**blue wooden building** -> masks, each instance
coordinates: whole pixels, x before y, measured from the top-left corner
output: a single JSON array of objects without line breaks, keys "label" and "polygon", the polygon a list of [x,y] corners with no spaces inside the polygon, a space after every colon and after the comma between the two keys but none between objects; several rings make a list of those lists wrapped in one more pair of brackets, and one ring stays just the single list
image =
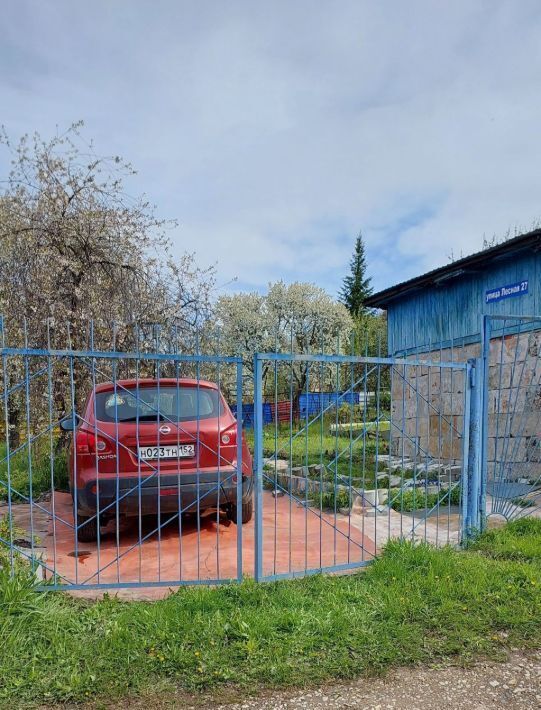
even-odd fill
[{"label": "blue wooden building", "polygon": [[450,347],[458,348],[480,342],[483,314],[541,316],[541,228],[514,238],[374,294],[367,301],[368,306],[386,310],[388,315],[388,341],[389,355],[406,354],[416,351],[428,351]]}]

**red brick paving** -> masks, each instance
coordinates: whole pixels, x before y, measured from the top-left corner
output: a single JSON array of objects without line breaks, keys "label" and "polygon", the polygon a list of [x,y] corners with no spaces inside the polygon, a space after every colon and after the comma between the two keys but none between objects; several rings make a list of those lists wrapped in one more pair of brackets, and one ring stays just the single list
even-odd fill
[{"label": "red brick paving", "polygon": [[[209,580],[219,578],[233,578],[237,576],[237,526],[222,517],[217,525],[216,514],[201,518],[199,535],[195,516],[183,516],[180,536],[178,519],[163,527],[159,538],[157,533],[151,534],[156,525],[156,519],[143,519],[142,537],[151,536],[140,544],[137,518],[122,524],[118,546],[113,522],[101,533],[99,549],[97,543],[77,543],[77,558],[74,530],[60,519],[73,524],[71,497],[64,493],[55,493],[56,524],[54,534],[52,517],[45,538],[41,541],[49,567],[54,567],[65,582],[82,583],[170,582],[173,589],[177,580]],[[281,574],[371,559],[375,550],[373,542],[356,527],[348,524],[348,518],[340,515],[334,521],[334,516],[301,507],[286,496],[274,499],[268,491],[263,493],[263,520],[264,540],[263,569],[265,575]],[[244,575],[252,576],[254,567],[254,519],[242,527]],[[121,596],[129,598],[159,598],[168,595],[168,587],[122,589]],[[84,590],[83,596],[98,596],[103,592]]]}]

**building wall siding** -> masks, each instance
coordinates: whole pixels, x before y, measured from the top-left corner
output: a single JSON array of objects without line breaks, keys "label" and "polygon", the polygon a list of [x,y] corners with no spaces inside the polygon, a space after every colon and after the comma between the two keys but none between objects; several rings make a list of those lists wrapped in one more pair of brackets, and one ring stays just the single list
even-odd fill
[{"label": "building wall siding", "polygon": [[[541,254],[529,251],[513,258],[495,262],[483,270],[470,275],[458,277],[396,299],[387,306],[388,316],[389,353],[394,354],[416,350],[432,351],[441,343],[458,346],[479,340],[483,314],[517,315],[536,315],[541,313]],[[485,304],[485,294],[487,290],[522,281],[528,280],[528,293],[489,304]]]}]

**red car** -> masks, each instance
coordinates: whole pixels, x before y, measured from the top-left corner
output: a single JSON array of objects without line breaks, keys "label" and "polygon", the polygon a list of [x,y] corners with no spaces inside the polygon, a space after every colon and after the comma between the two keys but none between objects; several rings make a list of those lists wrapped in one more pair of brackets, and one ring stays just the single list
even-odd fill
[{"label": "red car", "polygon": [[[60,425],[65,431],[75,430],[70,449],[70,484],[76,515],[78,539],[86,543],[98,538],[98,496],[99,500],[99,524],[104,525],[118,513],[123,516],[155,515],[159,513],[200,512],[206,509],[221,507],[234,523],[237,519],[237,422],[217,385],[203,380],[161,378],[156,379],[123,380],[97,385],[89,397],[82,416],[73,416],[66,417]],[[252,487],[252,458],[243,437],[242,448],[242,524],[251,520],[253,510]]]}]

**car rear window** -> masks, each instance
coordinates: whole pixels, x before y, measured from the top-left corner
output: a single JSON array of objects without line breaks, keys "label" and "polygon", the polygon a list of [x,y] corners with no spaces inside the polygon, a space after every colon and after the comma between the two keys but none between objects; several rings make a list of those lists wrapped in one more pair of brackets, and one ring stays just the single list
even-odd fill
[{"label": "car rear window", "polygon": [[178,387],[170,386],[132,388],[106,392],[99,392],[96,396],[96,415],[98,420],[107,422],[150,421],[168,420],[173,421],[186,421],[216,417],[224,411],[218,391],[213,389],[182,386]]}]

